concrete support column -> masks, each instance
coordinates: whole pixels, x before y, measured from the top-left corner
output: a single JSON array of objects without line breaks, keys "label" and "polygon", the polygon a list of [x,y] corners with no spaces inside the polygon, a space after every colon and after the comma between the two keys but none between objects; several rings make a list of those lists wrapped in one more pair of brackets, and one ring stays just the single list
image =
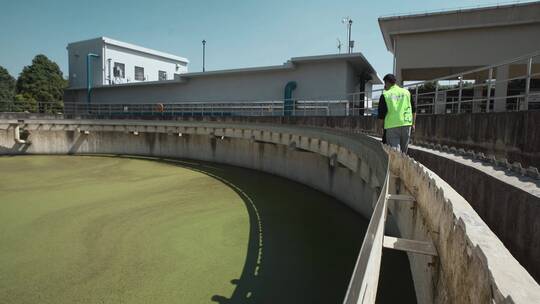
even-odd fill
[{"label": "concrete support column", "polygon": [[403,86],[402,72],[400,67],[398,67],[395,72],[394,74],[396,77],[397,83],[398,85]]},{"label": "concrete support column", "polygon": [[394,54],[393,59],[393,74],[396,76],[397,84],[402,86],[403,84],[403,82],[401,70],[402,69],[400,65],[399,66],[399,61],[397,57],[398,51],[397,52],[398,46],[398,42],[396,38],[394,38],[393,41],[394,45],[394,49],[393,54]]},{"label": "concrete support column", "polygon": [[[481,107],[482,101],[479,101],[485,98],[483,93],[484,87],[485,86],[481,86],[477,87],[475,86],[473,90],[473,99],[475,100],[472,105],[472,112],[474,113],[481,112]],[[475,80],[475,85],[478,85],[484,82],[487,79],[482,78],[478,78],[476,79]]]},{"label": "concrete support column", "polygon": [[494,111],[499,112],[506,111],[506,105],[507,101],[506,98],[502,98],[508,96],[508,83],[509,69],[509,65],[504,65],[496,68],[496,80],[497,82],[495,86],[495,90]]},{"label": "concrete support column", "polygon": [[435,105],[434,110],[435,114],[445,114],[446,112],[446,106],[447,96],[446,92],[437,92],[437,96],[435,100]]}]

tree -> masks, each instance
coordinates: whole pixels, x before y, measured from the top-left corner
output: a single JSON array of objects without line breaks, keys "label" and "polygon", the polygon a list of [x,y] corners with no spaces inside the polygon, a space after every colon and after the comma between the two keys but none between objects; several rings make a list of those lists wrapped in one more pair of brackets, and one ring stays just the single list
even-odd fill
[{"label": "tree", "polygon": [[63,95],[64,89],[67,85],[67,81],[63,77],[62,73],[58,65],[54,62],[48,59],[45,55],[39,54],[32,59],[32,64],[25,67],[19,76],[16,83],[17,95],[15,96],[16,104],[23,110],[34,111],[38,101],[48,103],[47,107],[38,109],[43,112],[52,112],[61,111],[63,104]]},{"label": "tree", "polygon": [[4,67],[0,66],[0,111],[10,111],[10,104],[14,101],[16,80],[12,77]]}]

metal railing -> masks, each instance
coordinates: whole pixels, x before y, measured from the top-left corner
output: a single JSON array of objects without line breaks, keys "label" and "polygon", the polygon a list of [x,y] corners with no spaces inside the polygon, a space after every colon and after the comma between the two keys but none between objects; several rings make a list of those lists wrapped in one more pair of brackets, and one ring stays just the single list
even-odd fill
[{"label": "metal railing", "polygon": [[[540,51],[532,53],[496,64],[425,81],[408,84],[402,86],[411,92],[412,99],[416,106],[418,114],[441,114],[523,110],[540,109]],[[373,90],[372,96],[381,96],[383,89]],[[366,92],[359,92],[352,95],[367,96]],[[441,85],[446,81],[450,83],[447,85]]]},{"label": "metal railing", "polygon": [[349,108],[351,101],[345,97],[331,99],[315,100],[291,100],[289,107],[285,101],[232,101],[222,102],[218,101],[198,102],[158,103],[71,103],[67,102],[62,107],[58,107],[58,103],[48,102],[39,102],[33,107],[22,107],[14,103],[0,102],[0,112],[21,112],[54,114],[61,113],[70,118],[140,118],[150,117],[164,119],[185,116],[216,116],[220,117],[227,116],[345,116],[350,114]]},{"label": "metal railing", "polygon": [[22,112],[35,113],[54,114],[63,113],[64,109],[63,102],[59,101],[53,102],[48,102],[26,101],[11,101],[7,102],[3,101],[0,101],[0,112],[10,112],[15,113]]},{"label": "metal railing", "polygon": [[97,104],[65,103],[65,109],[66,114],[84,118],[89,117],[105,118],[112,117],[145,117],[149,116],[162,118],[184,116],[302,116],[345,116],[348,112],[349,100],[292,100],[290,108],[285,101],[271,101],[205,102],[156,103],[134,104],[121,104],[101,103]]},{"label": "metal railing", "polygon": [[[60,112],[71,118],[140,118],[169,119],[181,116],[353,116],[376,115],[379,96],[383,93],[383,88],[370,91],[359,92],[338,96],[269,101],[261,100],[254,101],[236,100],[223,101],[215,100],[200,102],[181,101],[172,103],[149,102],[145,103],[120,103],[116,102],[96,103],[66,102],[63,106],[58,102],[0,102],[0,112],[23,112],[56,114]],[[418,115],[427,114],[443,114],[540,109],[540,51],[492,65],[455,74],[431,80],[407,84],[403,86],[411,92],[412,99],[416,106]]]},{"label": "metal railing", "polygon": [[386,177],[377,201],[374,208],[355,266],[343,304],[375,303],[377,293],[381,262],[382,258],[383,243],[388,203],[388,197],[389,171],[387,167]]},{"label": "metal railing", "polygon": [[530,0],[519,0],[515,1],[504,1],[500,2],[498,1],[491,4],[478,5],[464,6],[443,8],[439,9],[414,11],[408,11],[410,12],[388,14],[380,16],[379,19],[400,18],[398,17],[404,18],[414,16],[440,13],[441,14],[458,11],[465,11],[477,9],[481,9],[517,5],[523,5],[528,3],[535,2]]}]

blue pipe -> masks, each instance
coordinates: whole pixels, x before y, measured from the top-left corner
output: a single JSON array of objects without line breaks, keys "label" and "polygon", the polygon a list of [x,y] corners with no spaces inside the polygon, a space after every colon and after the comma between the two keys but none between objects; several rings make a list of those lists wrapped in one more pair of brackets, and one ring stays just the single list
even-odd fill
[{"label": "blue pipe", "polygon": [[293,114],[294,106],[295,108],[293,97],[292,99],[293,91],[297,88],[297,84],[295,81],[291,81],[286,84],[284,91],[284,116],[290,116]]},{"label": "blue pipe", "polygon": [[90,66],[91,64],[91,58],[93,57],[97,58],[100,56],[99,55],[92,53],[88,53],[87,56],[86,60],[87,80],[87,103],[89,106],[91,101],[91,97],[92,75]]}]

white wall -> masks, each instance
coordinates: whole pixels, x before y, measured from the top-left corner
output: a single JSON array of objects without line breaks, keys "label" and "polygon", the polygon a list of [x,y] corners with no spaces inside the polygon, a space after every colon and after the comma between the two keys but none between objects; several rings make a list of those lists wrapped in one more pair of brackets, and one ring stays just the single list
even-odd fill
[{"label": "white wall", "polygon": [[526,24],[513,26],[448,31],[401,35],[396,37],[396,53],[398,74],[402,74],[403,80],[425,80],[452,74],[460,71],[488,65],[514,58],[536,51],[540,50],[540,39],[535,39],[540,33],[540,24]]},{"label": "white wall", "polygon": [[107,59],[111,58],[111,67],[110,72],[113,77],[114,62],[124,63],[125,67],[125,79],[111,77],[111,79],[116,83],[141,82],[135,80],[135,75],[134,70],[135,66],[143,67],[146,81],[158,81],[158,71],[163,71],[167,72],[167,80],[173,80],[175,73],[179,74],[188,72],[187,63],[132,50],[112,45],[105,44],[101,38],[89,40],[68,45],[69,83],[70,88],[86,88],[87,84],[86,76],[87,72],[86,67],[86,58],[88,53],[93,53],[100,56],[97,58],[92,58],[92,86],[109,85],[109,71]]},{"label": "white wall", "polygon": [[92,68],[92,82],[95,86],[103,83],[102,56],[102,51],[103,51],[101,39],[95,39],[79,42],[68,46],[68,58],[69,80],[69,87],[77,87],[84,88],[87,84],[87,77],[86,62],[87,54],[92,53],[97,54],[100,58],[93,58],[91,66]]},{"label": "white wall", "polygon": [[[274,101],[283,100],[285,85],[290,81],[297,81],[297,88],[292,95],[296,98],[304,99],[345,98],[349,92],[346,85],[352,83],[346,79],[351,75],[348,70],[349,64],[345,61],[327,61],[296,64],[295,68],[263,71],[216,74],[204,74],[186,77],[186,81],[180,82],[167,82],[148,84],[140,84],[113,86],[106,86],[94,89],[92,99],[93,103],[165,103],[195,101]],[[66,101],[83,103],[86,97],[84,90],[66,90]]]},{"label": "white wall", "polygon": [[[109,75],[112,81],[116,84],[120,83],[141,82],[135,79],[135,66],[143,67],[144,71],[145,81],[158,81],[158,71],[165,71],[167,74],[167,80],[171,80],[174,79],[174,74],[187,73],[187,64],[182,62],[164,58],[131,50],[112,45],[105,45],[104,54],[104,85],[108,85]],[[115,78],[113,73],[114,63],[117,62],[125,64],[125,78]],[[110,75],[108,67],[108,59],[111,59],[111,64]]]}]

